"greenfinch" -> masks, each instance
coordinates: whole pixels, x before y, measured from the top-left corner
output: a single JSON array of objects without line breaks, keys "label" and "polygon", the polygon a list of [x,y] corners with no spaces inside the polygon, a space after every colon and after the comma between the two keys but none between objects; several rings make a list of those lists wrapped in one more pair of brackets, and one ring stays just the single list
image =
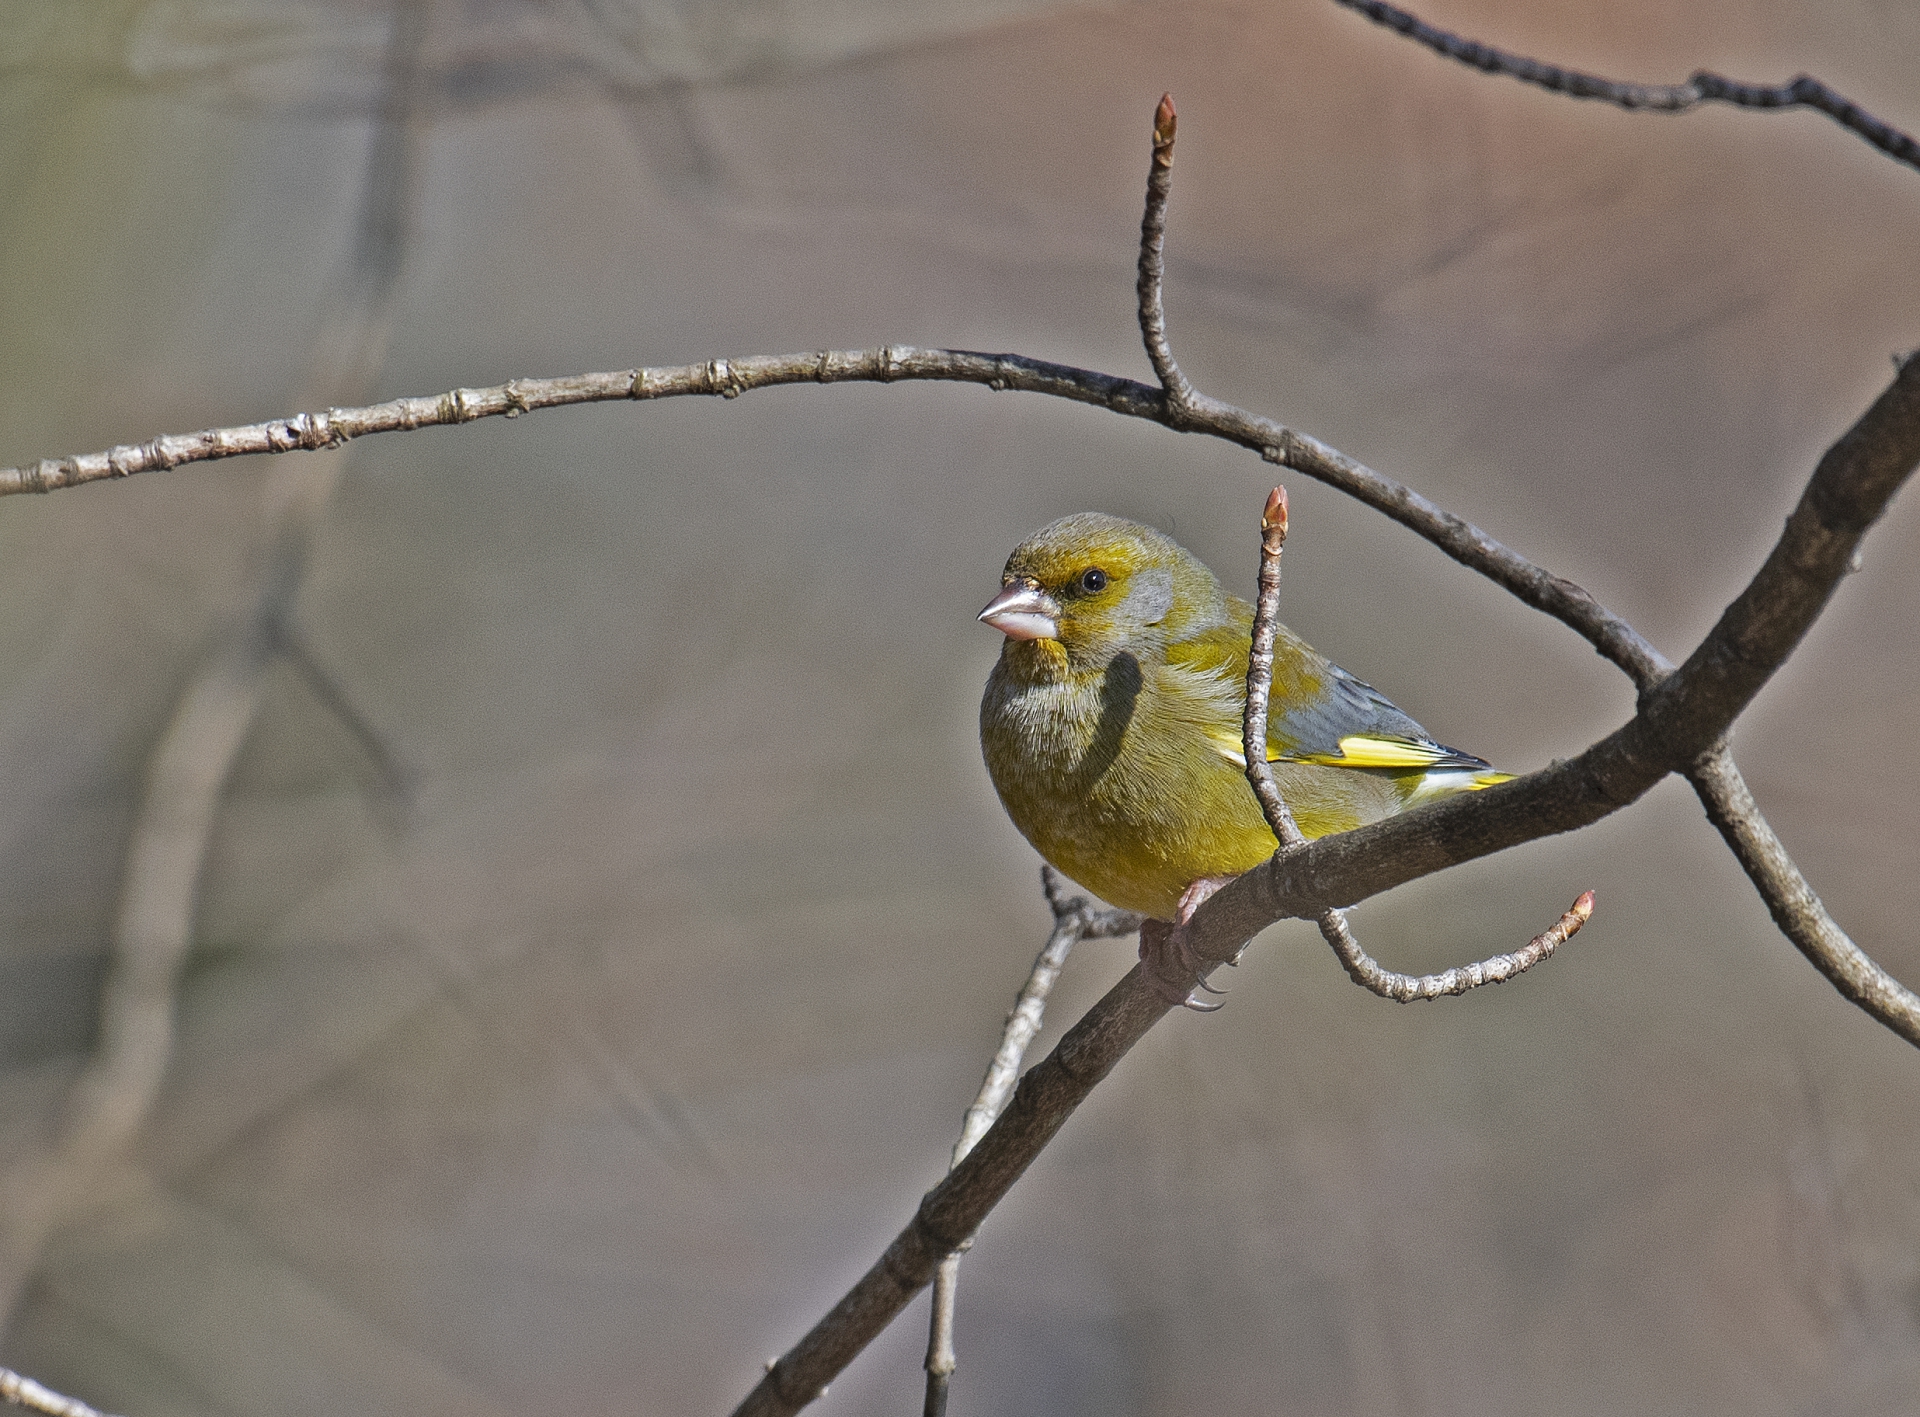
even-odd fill
[{"label": "greenfinch", "polygon": [[[1243,773],[1242,721],[1253,612],[1188,551],[1157,530],[1109,515],[1082,512],[1054,521],[1021,544],[1006,562],[1001,590],[977,617],[1006,635],[981,703],[980,732],[988,773],[1013,823],[1049,863],[1116,906],[1181,924],[1211,889],[1270,858],[1277,845]],[[1276,782],[1306,838],[1352,829],[1438,797],[1509,780],[1480,758],[1441,745],[1378,691],[1334,665],[1281,625],[1276,632],[1267,752]]]}]

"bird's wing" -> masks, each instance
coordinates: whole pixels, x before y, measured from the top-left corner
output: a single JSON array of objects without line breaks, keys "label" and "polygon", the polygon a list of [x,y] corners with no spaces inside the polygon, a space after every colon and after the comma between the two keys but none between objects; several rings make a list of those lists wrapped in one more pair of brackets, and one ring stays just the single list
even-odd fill
[{"label": "bird's wing", "polygon": [[[1360,768],[1407,770],[1487,769],[1491,765],[1479,758],[1438,744],[1413,720],[1373,687],[1326,660],[1282,627],[1276,637],[1274,683],[1268,729],[1268,760]],[[1243,705],[1248,639],[1238,627],[1221,626],[1169,647],[1169,664],[1233,685],[1231,711],[1208,723],[1206,731],[1218,752],[1244,766],[1239,716]]]}]

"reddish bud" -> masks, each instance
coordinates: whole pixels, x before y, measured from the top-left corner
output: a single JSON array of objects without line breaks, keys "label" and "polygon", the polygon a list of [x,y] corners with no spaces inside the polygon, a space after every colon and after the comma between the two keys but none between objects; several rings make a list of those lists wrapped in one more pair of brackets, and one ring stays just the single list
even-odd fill
[{"label": "reddish bud", "polygon": [[1154,128],[1154,143],[1157,148],[1168,148],[1174,143],[1177,120],[1177,116],[1171,93],[1164,94],[1156,110]]},{"label": "reddish bud", "polygon": [[1284,538],[1288,527],[1288,497],[1283,487],[1275,487],[1271,492],[1266,502],[1261,523],[1263,532],[1277,532]]},{"label": "reddish bud", "polygon": [[1595,896],[1593,891],[1589,890],[1582,893],[1573,904],[1570,913],[1577,915],[1582,923],[1591,918],[1595,905]]}]

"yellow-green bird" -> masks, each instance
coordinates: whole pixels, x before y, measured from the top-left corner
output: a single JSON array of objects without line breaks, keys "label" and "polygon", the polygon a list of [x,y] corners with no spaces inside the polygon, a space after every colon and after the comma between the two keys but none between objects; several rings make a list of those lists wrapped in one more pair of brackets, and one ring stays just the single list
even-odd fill
[{"label": "yellow-green bird", "polygon": [[[977,617],[1007,636],[981,704],[980,733],[989,774],[1012,821],[1048,862],[1116,906],[1181,923],[1212,888],[1271,857],[1276,844],[1244,776],[1242,721],[1253,612],[1250,603],[1227,593],[1206,566],[1166,535],[1143,525],[1096,512],[1056,520],[1021,544],[1006,562],[1001,591]],[[1276,634],[1268,748],[1275,781],[1308,838],[1355,828],[1428,800],[1509,780],[1481,759],[1441,745],[1379,692],[1327,660],[1281,625]]]}]

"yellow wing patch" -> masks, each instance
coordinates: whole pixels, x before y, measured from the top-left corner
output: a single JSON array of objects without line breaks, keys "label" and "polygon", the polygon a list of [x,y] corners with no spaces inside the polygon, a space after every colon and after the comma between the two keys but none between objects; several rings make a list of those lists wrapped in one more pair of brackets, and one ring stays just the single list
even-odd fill
[{"label": "yellow wing patch", "polygon": [[1324,765],[1363,768],[1412,769],[1430,767],[1452,756],[1436,745],[1399,738],[1352,735],[1339,740],[1339,754],[1301,756],[1294,761]]},{"label": "yellow wing patch", "polygon": [[[1364,735],[1350,735],[1340,740],[1338,753],[1290,754],[1269,745],[1268,760],[1341,767],[1411,770],[1445,766],[1465,766],[1458,757],[1439,745],[1401,738]],[[1245,763],[1240,736],[1222,729],[1208,729],[1208,735],[1221,755],[1243,768]],[[1487,773],[1471,785],[1476,788],[1507,780],[1510,774]]]}]

